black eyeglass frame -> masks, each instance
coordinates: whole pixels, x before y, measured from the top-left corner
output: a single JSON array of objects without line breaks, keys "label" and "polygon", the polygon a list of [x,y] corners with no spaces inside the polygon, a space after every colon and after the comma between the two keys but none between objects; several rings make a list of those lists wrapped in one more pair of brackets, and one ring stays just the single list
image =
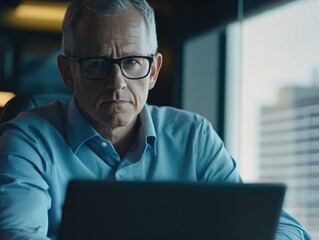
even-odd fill
[{"label": "black eyeglass frame", "polygon": [[[111,69],[114,64],[117,64],[119,67],[124,77],[130,80],[136,80],[144,78],[150,73],[150,70],[154,61],[154,58],[155,54],[153,54],[149,56],[139,56],[137,55],[127,56],[120,58],[115,59],[104,56],[89,57],[79,58],[73,57],[69,55],[66,56],[67,58],[80,64],[81,71],[83,76],[87,79],[90,80],[102,80],[108,77],[111,72]],[[149,68],[146,74],[142,77],[135,78],[129,77],[126,76],[121,66],[121,62],[126,59],[130,59],[131,58],[140,58],[147,59],[149,62]],[[89,60],[90,59],[107,59],[111,63],[108,70],[107,75],[100,78],[91,78],[86,75],[83,69],[82,61]]]}]

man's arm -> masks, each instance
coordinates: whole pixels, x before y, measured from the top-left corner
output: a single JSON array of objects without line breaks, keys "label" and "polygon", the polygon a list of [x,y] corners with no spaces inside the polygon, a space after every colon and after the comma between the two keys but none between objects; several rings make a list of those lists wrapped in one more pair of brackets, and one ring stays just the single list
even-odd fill
[{"label": "man's arm", "polygon": [[15,127],[10,127],[3,132],[0,138],[0,239],[20,240],[39,239],[47,239],[48,223],[48,211],[51,201],[47,191],[48,186],[44,179],[43,164],[44,160],[39,149],[38,143],[33,139]]},{"label": "man's arm", "polygon": [[309,234],[308,234],[300,223],[289,214],[287,212],[283,211],[282,212],[279,221],[276,237],[275,239],[278,240],[310,240],[312,239]]}]

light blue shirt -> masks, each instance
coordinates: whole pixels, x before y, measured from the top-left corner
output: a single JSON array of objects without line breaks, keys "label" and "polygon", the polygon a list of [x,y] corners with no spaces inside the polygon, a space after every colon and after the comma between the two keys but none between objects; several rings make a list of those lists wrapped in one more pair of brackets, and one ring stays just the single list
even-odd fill
[{"label": "light blue shirt", "polygon": [[[102,138],[87,121],[78,109],[73,99],[69,104],[58,102],[22,113],[15,119],[2,125],[0,131],[0,239],[55,239],[58,231],[62,213],[62,207],[68,182],[72,179],[97,179],[121,181],[125,180],[162,181],[199,181],[222,182],[242,182],[235,162],[226,150],[221,140],[217,135],[208,121],[199,115],[169,107],[158,107],[146,105],[138,117],[140,126],[137,140],[128,153],[121,159],[110,142]],[[283,212],[278,229],[278,236],[287,236],[277,239],[310,239],[298,222],[285,212]]]}]

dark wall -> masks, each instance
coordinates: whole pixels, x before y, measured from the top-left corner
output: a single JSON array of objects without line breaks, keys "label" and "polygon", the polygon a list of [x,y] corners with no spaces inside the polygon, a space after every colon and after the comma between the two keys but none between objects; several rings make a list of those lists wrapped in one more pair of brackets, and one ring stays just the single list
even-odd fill
[{"label": "dark wall", "polygon": [[156,87],[150,94],[149,101],[159,105],[172,105],[177,107],[181,107],[181,99],[183,60],[183,47],[185,42],[190,38],[219,26],[227,23],[237,18],[237,0],[227,0],[219,1],[203,0],[199,1],[187,0],[149,0],[150,4],[155,8],[159,42],[159,51],[163,53],[164,57],[164,64]]}]

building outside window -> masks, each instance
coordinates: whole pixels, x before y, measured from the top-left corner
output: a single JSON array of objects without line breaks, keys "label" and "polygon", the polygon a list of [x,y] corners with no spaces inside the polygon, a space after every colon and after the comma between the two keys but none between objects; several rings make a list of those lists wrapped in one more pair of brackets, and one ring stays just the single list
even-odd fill
[{"label": "building outside window", "polygon": [[226,125],[226,145],[238,161],[240,170],[246,182],[285,182],[288,188],[285,200],[285,208],[300,220],[315,240],[319,238],[319,26],[319,0],[296,0],[249,17],[239,22],[230,24],[227,30],[228,42],[227,64],[228,68],[227,78]]}]

